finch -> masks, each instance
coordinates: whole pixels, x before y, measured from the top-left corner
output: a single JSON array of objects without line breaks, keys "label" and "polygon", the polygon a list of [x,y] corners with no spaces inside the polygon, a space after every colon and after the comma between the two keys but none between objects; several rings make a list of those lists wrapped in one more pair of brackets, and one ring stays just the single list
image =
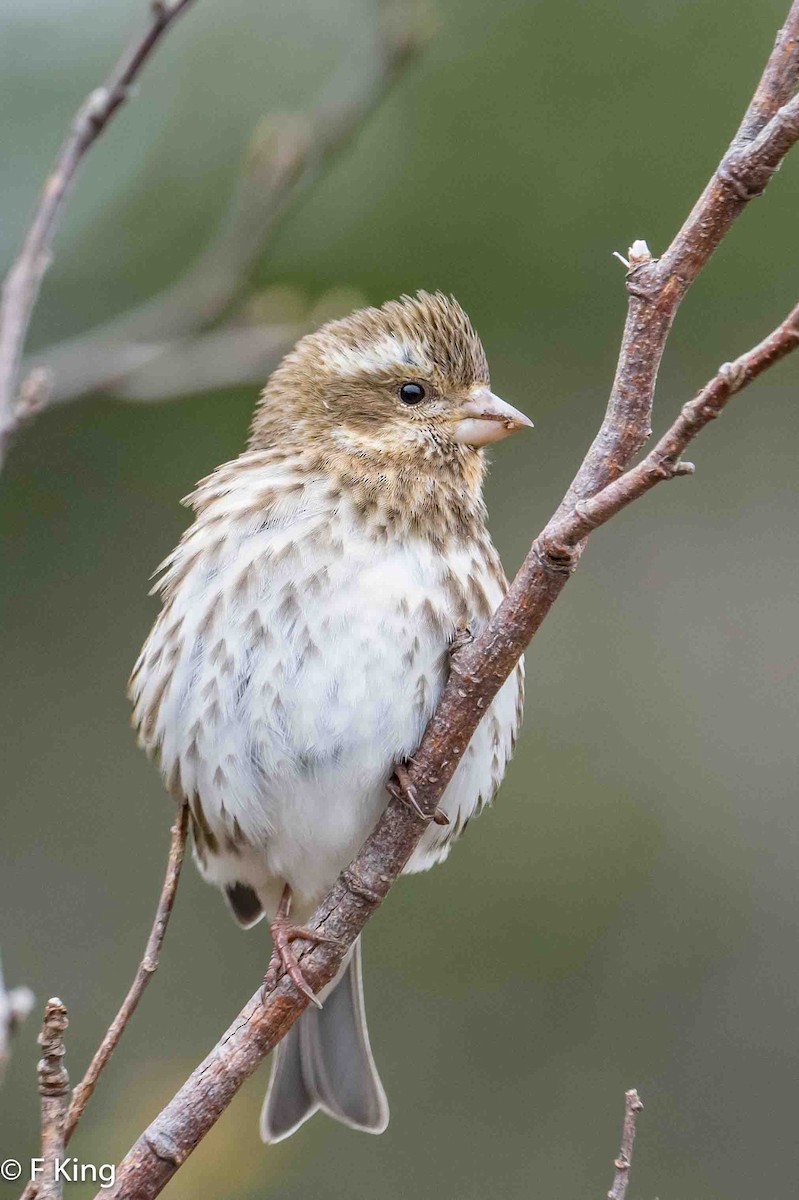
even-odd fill
[{"label": "finch", "polygon": [[[485,352],[465,312],[452,297],[421,292],[329,323],[299,341],[270,377],[256,408],[246,451],[205,478],[187,500],[196,518],[160,569],[161,610],[130,677],[129,690],[139,742],[158,765],[171,795],[190,804],[194,857],[203,876],[222,890],[238,923],[248,928],[267,915],[275,948],[270,972],[284,968],[301,990],[308,990],[291,947],[303,924],[372,831],[388,803],[388,783],[417,747],[448,677],[452,643],[460,629],[478,633],[504,596],[506,579],[486,526],[483,447],[532,422],[491,392]],[[324,1007],[306,1009],[277,1049],[260,1124],[265,1143],[284,1139],[319,1109],[353,1128],[379,1134],[389,1123],[385,1093],[373,1061],[364,1014],[359,943],[323,993]],[[511,754],[523,710],[523,670],[521,662],[488,708],[441,800],[438,823],[430,823],[405,870],[421,871],[444,859],[471,817],[494,797]]]}]

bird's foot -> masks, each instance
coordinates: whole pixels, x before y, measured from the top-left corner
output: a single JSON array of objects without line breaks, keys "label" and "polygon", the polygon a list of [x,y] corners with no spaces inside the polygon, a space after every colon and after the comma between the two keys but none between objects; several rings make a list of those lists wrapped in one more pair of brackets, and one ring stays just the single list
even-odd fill
[{"label": "bird's foot", "polygon": [[449,648],[450,658],[455,658],[459,653],[474,641],[474,636],[470,629],[466,624],[458,627]]},{"label": "bird's foot", "polygon": [[401,763],[397,763],[394,768],[394,772],[388,783],[387,787],[390,794],[403,802],[424,822],[428,824],[431,820],[438,825],[449,825],[449,819],[440,807],[436,809],[432,815],[426,813],[419,803],[417,794],[406,767]]},{"label": "bird's foot", "polygon": [[291,893],[290,886],[286,885],[275,920],[269,925],[274,947],[268,968],[263,981],[262,1000],[275,985],[282,968],[298,990],[310,1000],[317,1008],[322,1009],[322,1004],[306,980],[291,946],[294,941],[303,940],[315,945],[327,944],[341,947],[342,943],[337,939],[313,929],[293,924],[289,916]]}]

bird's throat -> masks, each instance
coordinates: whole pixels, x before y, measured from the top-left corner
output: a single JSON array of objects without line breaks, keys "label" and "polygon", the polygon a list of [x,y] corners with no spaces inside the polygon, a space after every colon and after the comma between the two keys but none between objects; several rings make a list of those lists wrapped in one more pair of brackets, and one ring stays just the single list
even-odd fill
[{"label": "bird's throat", "polygon": [[366,452],[336,456],[334,463],[327,459],[323,465],[326,472],[333,475],[342,491],[348,497],[356,512],[378,539],[414,537],[426,539],[439,550],[444,550],[451,540],[466,541],[485,525],[485,508],[482,497],[482,483],[485,471],[483,455],[479,451],[465,449],[454,455],[405,460],[383,454]]}]

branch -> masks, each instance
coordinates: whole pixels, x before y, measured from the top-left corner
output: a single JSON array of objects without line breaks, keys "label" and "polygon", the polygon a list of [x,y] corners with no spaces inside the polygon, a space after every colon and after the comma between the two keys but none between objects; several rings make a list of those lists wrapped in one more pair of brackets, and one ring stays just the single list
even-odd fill
[{"label": "branch", "polygon": [[794,0],[750,105],[724,158],[663,257],[658,261],[647,254],[634,265],[627,278],[628,312],[612,391],[603,424],[583,464],[558,510],[559,516],[618,476],[650,436],[650,420],[656,379],[669,331],[682,299],[749,200],[761,193],[787,150],[781,129],[775,126],[765,145],[754,147],[753,142],[794,94],[799,76],[799,0]]},{"label": "branch", "polygon": [[607,1196],[607,1200],[625,1200],[629,1177],[638,1116],[643,1109],[643,1105],[636,1089],[625,1092],[625,1112],[621,1142],[619,1154],[615,1162],[615,1175],[613,1185]]},{"label": "branch", "polygon": [[690,443],[706,425],[719,416],[730,399],[766,370],[799,346],[799,304],[783,322],[759,344],[733,361],[724,364],[693,400],[684,405],[679,416],[649,454],[637,465],[591,498],[578,503],[569,515],[549,527],[550,544],[572,547],[659,483],[676,477],[694,473],[693,465],[679,460]]},{"label": "branch", "polygon": [[10,1049],[10,1042],[24,1020],[29,1014],[35,1002],[33,992],[27,987],[17,987],[7,992],[5,985],[0,961],[0,1082],[1,1084]]},{"label": "branch", "polygon": [[[81,1081],[74,1089],[65,1115],[62,1150],[69,1142],[96,1087],[100,1075],[106,1066],[139,1002],[142,995],[159,965],[161,951],[174,904],[187,840],[189,808],[185,801],[178,809],[171,833],[166,872],[153,922],[144,953],[126,997],[94,1055]],[[20,1200],[43,1200],[39,1183],[31,1178],[23,1191]]]},{"label": "branch", "polygon": [[68,1143],[95,1088],[100,1075],[107,1064],[140,1000],[159,964],[161,951],[172,911],[184,856],[188,829],[188,804],[184,801],[179,808],[171,832],[171,839],[165,877],[145,951],[127,995],[96,1052],[83,1078],[74,1090],[70,1101],[65,1132],[65,1142]]},{"label": "branch", "polygon": [[[286,322],[282,324],[224,328],[181,341],[149,346],[107,344],[102,357],[102,381],[98,377],[100,359],[81,364],[76,357],[70,364],[70,375],[58,377],[62,386],[47,399],[47,405],[83,395],[85,382],[101,388],[106,394],[130,401],[148,403],[171,400],[184,396],[250,384],[262,384],[283,356],[309,328],[306,324]],[[72,393],[71,384],[77,378],[76,390]]]},{"label": "branch", "polygon": [[131,95],[131,88],[149,57],[169,27],[194,0],[152,0],[150,26],[129,48],[112,71],[104,86],[91,93],[79,110],[58,155],[54,169],[46,183],[20,253],[5,281],[0,308],[0,461],[4,456],[10,439],[27,412],[17,395],[17,383],[22,352],[42,279],[50,261],[51,244],[63,212],[64,202],[70,185],[87,153],[117,111]]},{"label": "branch", "polygon": [[50,999],[46,1007],[42,1030],[38,1039],[43,1054],[38,1066],[39,1091],[41,1098],[41,1131],[42,1169],[38,1192],[40,1200],[63,1200],[63,1181],[58,1179],[57,1164],[63,1161],[65,1141],[64,1130],[69,1080],[63,1061],[65,1053],[64,1034],[68,1024],[67,1010],[59,999]]},{"label": "branch", "polygon": [[[482,716],[546,616],[579,561],[583,546],[578,506],[620,477],[648,434],[655,377],[668,330],[680,299],[747,201],[741,196],[762,188],[798,135],[792,95],[799,75],[799,0],[794,4],[739,133],[697,205],[660,263],[641,253],[629,275],[629,311],[618,369],[603,425],[557,513],[534,543],[504,600],[482,633],[453,656],[449,681],[407,772],[422,815],[393,795],[377,827],[308,924],[333,940],[300,951],[304,976],[315,992],[333,978],[345,953],[398,877],[428,824]],[[105,1196],[153,1200],[231,1102],[234,1095],[309,1003],[284,976],[264,995],[259,989],[204,1061],[133,1146],[118,1168],[115,1186]],[[769,339],[753,352],[764,369],[780,356]],[[559,539],[564,519],[578,521],[572,545]],[[779,345],[787,347],[794,334],[787,331]]]},{"label": "branch", "polygon": [[[191,370],[191,357],[199,350],[210,356],[214,347],[210,340],[191,340],[221,319],[238,300],[286,212],[311,190],[350,143],[423,47],[428,35],[421,18],[407,11],[407,0],[392,0],[384,5],[373,54],[364,70],[353,71],[349,62],[311,114],[290,113],[263,118],[254,131],[230,209],[207,248],[178,283],[138,307],[78,337],[67,340],[34,356],[34,362],[45,364],[53,385],[43,405],[60,404],[100,390],[129,399],[153,399],[191,393],[199,372]],[[281,327],[246,331],[227,329],[228,371],[216,373],[219,386],[264,379],[255,369],[271,371],[277,358],[296,341],[283,342]],[[242,375],[234,372],[233,338],[247,335],[279,348],[248,363]],[[159,391],[162,371],[164,396]]]}]

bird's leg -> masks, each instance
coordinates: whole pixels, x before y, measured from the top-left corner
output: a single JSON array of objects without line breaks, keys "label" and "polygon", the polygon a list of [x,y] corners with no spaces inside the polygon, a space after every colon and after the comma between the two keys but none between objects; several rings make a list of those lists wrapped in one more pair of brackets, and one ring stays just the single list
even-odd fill
[{"label": "bird's leg", "polygon": [[299,964],[293,952],[292,943],[296,940],[306,940],[314,945],[325,944],[342,946],[339,940],[314,930],[292,924],[290,919],[291,889],[288,882],[284,888],[275,918],[269,925],[274,948],[264,980],[262,992],[263,997],[275,985],[281,968],[287,973],[297,989],[311,1001],[319,1009],[323,1006],[305,979]]},{"label": "bird's leg", "polygon": [[415,788],[411,781],[407,769],[403,763],[395,763],[394,772],[387,785],[389,793],[408,805],[415,814],[427,824],[432,820],[436,825],[449,825],[449,817],[438,807],[431,816],[421,808]]}]

